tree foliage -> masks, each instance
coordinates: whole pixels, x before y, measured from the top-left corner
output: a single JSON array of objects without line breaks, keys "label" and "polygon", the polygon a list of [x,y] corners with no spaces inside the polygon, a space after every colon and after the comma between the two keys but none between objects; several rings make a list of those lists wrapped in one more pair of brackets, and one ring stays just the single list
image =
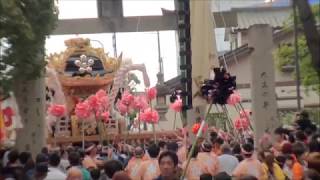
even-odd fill
[{"label": "tree foliage", "polygon": [[[307,46],[307,43],[304,35],[299,35],[298,40],[298,47],[299,51],[298,52],[299,55],[300,69],[301,78],[302,84],[308,89],[306,90],[310,89],[315,91],[320,94],[320,79],[318,75],[319,72],[316,71],[312,64],[312,59],[311,55]],[[276,49],[274,54],[275,56],[277,66],[280,71],[283,71],[283,67],[288,66],[294,66],[295,64],[294,58],[295,56],[295,49],[293,44],[287,44],[289,43],[285,44],[282,44]],[[320,15],[319,6],[312,6],[312,10],[318,23],[320,20]],[[288,31],[293,31],[292,27],[293,17],[291,15],[287,22],[285,22],[285,30]],[[301,27],[301,22],[299,22],[299,27]]]},{"label": "tree foliage", "polygon": [[44,52],[44,45],[47,34],[48,36],[54,28],[57,20],[57,15],[53,0],[0,0],[0,46],[3,51],[0,57],[0,78],[1,90],[6,92],[11,89],[14,80],[18,79],[21,80],[31,80],[40,77],[44,70],[45,62],[43,58]]}]

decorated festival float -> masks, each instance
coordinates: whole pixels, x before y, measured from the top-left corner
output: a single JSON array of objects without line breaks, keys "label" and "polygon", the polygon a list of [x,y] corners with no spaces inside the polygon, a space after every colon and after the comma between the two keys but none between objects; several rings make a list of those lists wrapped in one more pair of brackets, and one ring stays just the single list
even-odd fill
[{"label": "decorated festival float", "polygon": [[[180,88],[171,92],[169,108],[176,114],[168,121],[172,121],[173,127],[159,130],[159,115],[152,102],[157,98],[157,91],[155,87],[151,88],[148,75],[144,64],[133,64],[129,61],[122,60],[122,56],[116,57],[111,57],[101,48],[92,47],[89,39],[77,38],[64,41],[67,48],[64,52],[51,54],[46,59],[47,63],[46,70],[46,114],[47,143],[53,145],[90,142],[106,142],[123,141],[132,144],[149,141],[156,141],[162,138],[173,139],[181,138],[183,132],[191,131],[196,136],[200,131],[216,131],[221,137],[236,139],[241,142],[246,138],[252,136],[252,126],[250,120],[251,112],[242,106],[240,96],[236,89],[236,77],[232,76],[223,68],[212,68],[212,78],[197,82],[199,89],[197,95],[206,100],[209,106],[207,115],[201,118],[194,124],[189,124],[181,130],[177,123],[177,117],[185,123],[187,123],[182,114],[183,108],[183,98],[185,94]],[[8,97],[2,97],[1,104],[1,116],[0,122],[1,138],[14,145],[15,137],[15,131],[23,126],[20,120],[19,112],[13,94]],[[131,71],[135,70],[142,72],[145,92],[139,92],[135,91],[135,85],[141,83]],[[231,118],[230,109],[235,109],[238,114],[236,118]],[[211,120],[217,122],[212,124]],[[218,116],[210,116],[209,114]]]},{"label": "decorated festival float", "polygon": [[[52,144],[59,143],[77,143],[87,141],[106,141],[123,140],[128,142],[137,141],[141,142],[162,137],[175,138],[175,131],[155,132],[155,126],[158,122],[159,116],[156,110],[152,108],[151,102],[156,96],[156,88],[150,88],[149,79],[144,64],[133,64],[128,61],[123,61],[121,56],[114,58],[105,53],[102,48],[95,48],[91,46],[89,39],[76,38],[65,41],[66,49],[64,52],[52,54],[47,57],[46,80],[47,117],[46,117],[48,132],[48,143]],[[146,88],[146,92],[136,92],[132,84],[136,84],[140,82],[133,73],[129,72],[134,70],[139,70],[143,75],[143,81]]]},{"label": "decorated festival float", "polygon": [[[171,92],[169,108],[176,114],[168,121],[172,121],[173,128],[157,130],[159,115],[156,109],[151,102],[157,98],[157,91],[155,87],[151,88],[144,64],[133,64],[129,61],[122,60],[122,56],[114,58],[105,53],[103,49],[92,47],[89,39],[76,38],[64,41],[67,48],[64,52],[51,54],[47,57],[46,76],[46,105],[47,115],[45,120],[47,124],[47,143],[54,145],[68,143],[101,142],[125,141],[131,144],[148,141],[156,141],[162,138],[176,139],[182,136],[182,132],[189,131],[196,135],[202,129],[218,132],[222,137],[235,139],[242,141],[247,137],[252,136],[252,126],[250,120],[251,112],[243,108],[240,95],[236,90],[236,78],[232,76],[223,68],[214,68],[212,77],[203,81],[198,81],[199,89],[198,95],[205,99],[210,106],[210,114],[215,114],[223,117],[210,117],[209,113],[194,124],[186,126],[182,131],[177,127],[177,116],[186,123],[182,116],[183,106],[182,100],[184,95],[183,90],[177,89]],[[1,137],[8,140],[14,145],[16,129],[23,128],[13,94],[9,97],[3,97],[1,103],[1,119],[0,123]],[[137,70],[142,73],[146,92],[136,92],[134,85],[140,83],[136,76],[129,71]],[[238,115],[235,119],[231,118],[229,111],[231,107],[235,109]],[[210,119],[217,120],[219,125],[210,123]],[[200,127],[205,121],[207,126]]]}]

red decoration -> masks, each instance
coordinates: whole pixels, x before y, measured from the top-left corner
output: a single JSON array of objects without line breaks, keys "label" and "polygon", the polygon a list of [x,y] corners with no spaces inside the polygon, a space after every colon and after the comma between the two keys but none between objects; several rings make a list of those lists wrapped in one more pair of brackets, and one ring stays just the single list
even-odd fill
[{"label": "red decoration", "polygon": [[[193,125],[192,130],[193,134],[197,135],[198,132],[200,128],[201,124],[202,123],[197,123]],[[202,134],[203,133],[207,130],[208,126],[206,125],[205,125],[202,130]]]},{"label": "red decoration", "polygon": [[150,101],[156,98],[157,94],[157,91],[155,87],[152,88],[148,89],[147,90],[147,97],[149,101]]},{"label": "red decoration", "polygon": [[197,123],[193,125],[192,130],[193,134],[195,134],[195,136],[198,132],[200,128],[200,123]]},{"label": "red decoration", "polygon": [[53,104],[49,106],[48,111],[49,114],[56,117],[61,117],[65,115],[66,110],[64,105]]},{"label": "red decoration", "polygon": [[9,127],[11,126],[13,122],[12,117],[14,116],[14,112],[12,108],[11,107],[7,107],[1,111],[3,111],[4,119],[4,121],[5,127]]}]

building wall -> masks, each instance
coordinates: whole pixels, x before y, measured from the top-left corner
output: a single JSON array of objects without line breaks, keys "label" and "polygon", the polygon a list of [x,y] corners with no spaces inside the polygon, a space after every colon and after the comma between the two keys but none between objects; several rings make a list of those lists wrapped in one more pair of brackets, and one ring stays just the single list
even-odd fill
[{"label": "building wall", "polygon": [[[228,71],[233,75],[237,75],[237,84],[250,84],[251,80],[250,63],[250,54],[241,58],[237,59],[237,63],[234,59],[228,62]],[[289,85],[281,86],[277,86],[275,90],[276,91],[278,107],[279,110],[284,109],[297,109],[297,102],[296,85]],[[302,103],[302,107],[320,107],[320,97],[316,92],[312,91],[307,91],[302,85],[301,89]],[[251,89],[249,88],[238,89],[242,97],[243,101],[243,105],[245,109],[251,109]],[[275,81],[279,83],[280,82],[287,82],[289,81],[294,82],[295,80],[291,73],[284,73],[280,71],[276,67],[275,76]],[[168,113],[166,114],[167,122],[160,122],[160,127],[167,129],[172,129],[172,126],[174,117],[174,113],[172,110],[168,110]],[[287,35],[281,37],[274,40],[273,51],[277,48],[280,43],[284,43],[293,42],[293,38],[292,35]],[[234,108],[230,106],[228,106],[229,115],[233,118],[232,119],[238,116],[238,114]],[[247,38],[246,33],[241,34],[242,41],[242,45],[247,42]],[[180,123],[180,126],[176,126],[181,128],[181,120],[179,116],[176,121]],[[216,108],[213,108],[212,112],[216,112]],[[193,122],[193,120],[188,120],[188,122]]]},{"label": "building wall", "polygon": [[[228,68],[232,74],[236,75],[237,77],[237,83],[241,84],[244,83],[250,83],[251,81],[251,76],[249,64],[250,59],[249,61],[250,56],[246,56],[239,59],[238,59],[237,63],[235,60],[231,60],[228,64]],[[287,73],[281,72],[276,66],[275,77],[275,81],[277,82],[281,82],[294,81],[294,78],[291,73]],[[273,50],[273,52],[278,48],[279,44],[293,42],[293,37],[291,36],[285,36],[274,41]],[[247,31],[240,31],[242,32],[238,32],[238,38],[239,46],[245,45],[245,44],[249,43],[248,40]]]}]

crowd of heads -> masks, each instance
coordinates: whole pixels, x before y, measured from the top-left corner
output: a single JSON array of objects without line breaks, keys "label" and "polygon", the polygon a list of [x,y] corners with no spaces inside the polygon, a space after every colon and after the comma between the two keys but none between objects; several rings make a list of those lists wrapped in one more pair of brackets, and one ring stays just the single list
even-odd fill
[{"label": "crowd of heads", "polygon": [[[1,150],[0,156],[2,161],[0,168],[0,179],[37,180],[63,179],[72,180],[102,180],[106,179],[123,180],[138,179],[133,176],[138,176],[140,180],[149,171],[151,166],[155,166],[156,170],[153,179],[174,180],[178,179],[183,175],[187,178],[205,180],[213,179],[217,180],[221,179],[225,180],[235,178],[240,180],[259,179],[300,179],[298,178],[320,179],[320,136],[317,127],[305,119],[298,119],[293,129],[282,127],[278,127],[271,133],[269,141],[263,141],[254,143],[252,138],[247,138],[242,144],[234,139],[226,140],[214,131],[207,133],[207,137],[197,141],[196,146],[192,147],[188,141],[181,140],[175,140],[161,139],[156,143],[152,142],[148,143],[131,145],[123,142],[104,145],[91,143],[87,143],[85,149],[75,145],[63,146],[53,149],[43,148],[40,153],[34,155],[29,152],[19,152],[13,148]],[[141,171],[137,174],[132,172],[141,161]],[[308,116],[303,113],[300,117],[306,118]],[[245,169],[254,164],[250,171]],[[190,161],[188,161],[187,156],[190,152]],[[150,163],[146,166],[146,162]]]}]

